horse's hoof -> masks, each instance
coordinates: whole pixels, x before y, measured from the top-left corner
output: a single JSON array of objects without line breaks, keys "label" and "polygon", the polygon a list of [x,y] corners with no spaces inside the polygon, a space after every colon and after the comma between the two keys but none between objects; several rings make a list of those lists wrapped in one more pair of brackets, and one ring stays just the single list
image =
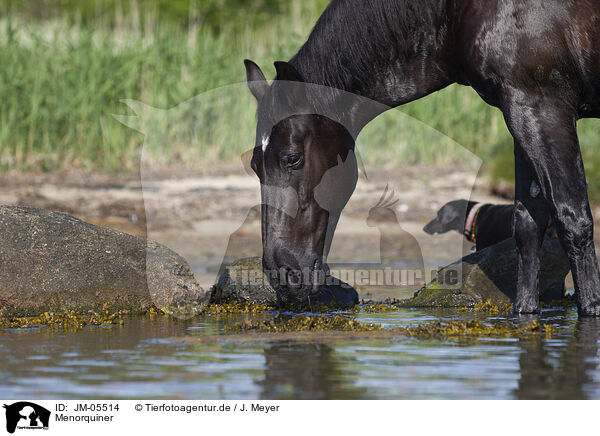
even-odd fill
[{"label": "horse's hoof", "polygon": [[583,306],[578,308],[578,310],[579,316],[584,317],[600,317],[600,305],[592,305],[588,306]]},{"label": "horse's hoof", "polygon": [[516,303],[513,308],[513,314],[516,315],[539,314],[541,310],[539,305],[533,303],[529,304],[524,304]]}]

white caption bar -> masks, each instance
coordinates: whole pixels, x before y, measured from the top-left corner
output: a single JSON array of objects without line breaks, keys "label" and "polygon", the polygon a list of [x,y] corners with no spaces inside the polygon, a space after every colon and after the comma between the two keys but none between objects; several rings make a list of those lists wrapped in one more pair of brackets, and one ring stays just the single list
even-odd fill
[{"label": "white caption bar", "polygon": [[[112,434],[177,435],[233,434],[244,435],[306,435],[307,433],[321,435],[384,435],[389,433],[413,435],[426,434],[460,435],[502,435],[532,431],[536,434],[561,435],[588,432],[595,426],[595,414],[599,403],[592,401],[583,402],[455,401],[244,401],[174,401],[168,400],[96,401],[0,400],[4,407],[0,434],[31,435],[103,435]],[[580,419],[560,419],[577,415]]]}]

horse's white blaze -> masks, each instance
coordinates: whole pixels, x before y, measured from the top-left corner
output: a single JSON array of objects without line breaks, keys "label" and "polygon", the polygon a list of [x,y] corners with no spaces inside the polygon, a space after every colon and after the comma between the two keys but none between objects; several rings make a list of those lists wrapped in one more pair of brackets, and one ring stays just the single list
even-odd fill
[{"label": "horse's white blaze", "polygon": [[262,141],[262,151],[265,152],[269,144],[270,139],[271,138],[267,136],[263,136]]}]

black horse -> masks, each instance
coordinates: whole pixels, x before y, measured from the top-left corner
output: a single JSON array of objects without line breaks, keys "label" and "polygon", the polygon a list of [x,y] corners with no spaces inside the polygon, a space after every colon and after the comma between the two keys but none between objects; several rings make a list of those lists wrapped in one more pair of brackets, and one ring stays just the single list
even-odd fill
[{"label": "black horse", "polygon": [[[539,253],[548,221],[551,216],[572,267],[580,315],[600,315],[600,278],[593,240],[593,222],[588,200],[585,176],[575,123],[581,118],[600,117],[600,0],[333,0],[319,19],[307,42],[289,62],[276,62],[276,80],[270,87],[257,64],[245,60],[249,88],[259,102],[256,146],[251,163],[263,186],[291,186],[297,193],[298,211],[294,216],[284,215],[274,205],[278,199],[265,199],[273,190],[263,190],[262,218],[264,270],[296,271],[306,269],[314,272],[326,270],[327,238],[336,222],[314,200],[312,192],[323,172],[354,147],[354,141],[362,128],[382,111],[415,100],[455,83],[472,86],[487,103],[500,109],[515,140],[516,194],[513,232],[519,250],[516,313],[538,312]],[[314,282],[292,286],[272,279],[283,301],[304,300],[315,290]],[[540,186],[540,195],[529,195],[533,182]],[[365,99],[379,103],[382,107],[364,105]],[[348,192],[341,193],[340,206],[344,206]],[[318,93],[307,84],[323,85]],[[346,92],[357,96],[356,100],[344,98]]]}]

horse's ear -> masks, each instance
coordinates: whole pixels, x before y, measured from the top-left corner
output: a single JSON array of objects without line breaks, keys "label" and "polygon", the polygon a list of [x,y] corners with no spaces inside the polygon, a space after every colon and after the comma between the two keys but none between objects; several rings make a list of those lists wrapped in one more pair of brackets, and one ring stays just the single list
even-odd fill
[{"label": "horse's ear", "polygon": [[276,80],[292,81],[297,82],[304,82],[304,80],[298,71],[290,64],[287,62],[276,61],[274,64],[277,73]]},{"label": "horse's ear", "polygon": [[246,70],[246,74],[247,78],[248,86],[251,92],[258,101],[260,101],[268,89],[269,85],[263,73],[260,68],[257,64],[250,60],[246,59],[244,62]]}]

